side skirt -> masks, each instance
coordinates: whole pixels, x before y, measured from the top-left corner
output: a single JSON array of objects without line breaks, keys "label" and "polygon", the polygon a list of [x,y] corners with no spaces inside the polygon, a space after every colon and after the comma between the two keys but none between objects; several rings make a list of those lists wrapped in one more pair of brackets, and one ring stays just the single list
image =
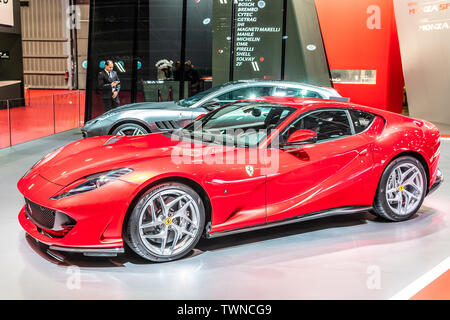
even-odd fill
[{"label": "side skirt", "polygon": [[302,215],[294,217],[272,222],[247,227],[228,230],[211,233],[207,232],[206,237],[208,239],[240,233],[253,231],[267,228],[289,224],[304,221],[316,219],[325,217],[349,214],[367,211],[373,208],[370,206],[366,206],[364,207],[360,206],[358,207],[342,207],[330,209]]}]

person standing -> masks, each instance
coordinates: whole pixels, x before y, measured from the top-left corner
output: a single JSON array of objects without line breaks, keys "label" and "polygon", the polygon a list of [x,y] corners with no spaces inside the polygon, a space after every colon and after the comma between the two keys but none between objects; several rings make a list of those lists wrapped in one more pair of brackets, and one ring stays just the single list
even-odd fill
[{"label": "person standing", "polygon": [[190,96],[197,94],[200,90],[200,76],[199,72],[195,69],[194,70],[194,66],[190,60],[185,61],[184,75],[184,79],[185,81],[189,81],[190,87],[190,93],[189,91]]},{"label": "person standing", "polygon": [[175,81],[180,81],[181,79],[181,73],[183,72],[181,63],[180,61],[176,61],[176,63],[174,65],[173,77]]},{"label": "person standing", "polygon": [[121,105],[118,96],[120,89],[120,81],[117,73],[113,70],[114,66],[114,62],[108,59],[105,64],[105,69],[99,72],[98,77],[98,85],[102,92],[102,96],[104,103],[105,111],[108,111]]}]

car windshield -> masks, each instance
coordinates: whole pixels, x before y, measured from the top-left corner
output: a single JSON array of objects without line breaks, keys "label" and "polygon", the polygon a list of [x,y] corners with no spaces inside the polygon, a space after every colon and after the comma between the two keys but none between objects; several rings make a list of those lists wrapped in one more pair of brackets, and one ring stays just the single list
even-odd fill
[{"label": "car windshield", "polygon": [[188,132],[192,138],[203,141],[236,146],[241,147],[255,147],[267,136],[269,132],[277,127],[290,115],[295,111],[295,108],[282,105],[261,102],[249,101],[241,101],[225,106],[214,111],[185,127],[183,131]]},{"label": "car windshield", "polygon": [[198,93],[190,98],[178,101],[179,106],[187,107],[191,106],[202,99],[208,95],[217,91],[227,86],[234,84],[234,82],[230,82],[223,84],[206,90]]}]

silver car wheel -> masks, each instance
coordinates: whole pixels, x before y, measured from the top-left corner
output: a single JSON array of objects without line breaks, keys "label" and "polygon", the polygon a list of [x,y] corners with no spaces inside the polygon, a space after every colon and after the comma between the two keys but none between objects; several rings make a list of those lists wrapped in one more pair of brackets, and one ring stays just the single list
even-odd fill
[{"label": "silver car wheel", "polygon": [[177,254],[189,247],[199,231],[200,219],[200,213],[198,205],[188,193],[178,189],[166,189],[155,194],[149,199],[142,208],[139,217],[139,234],[142,241],[146,248],[152,253],[158,256],[169,257]]},{"label": "silver car wheel", "polygon": [[144,135],[148,133],[146,132],[144,132],[141,128],[137,126],[129,125],[130,126],[125,126],[123,127],[114,134],[118,135],[131,136]]},{"label": "silver car wheel", "polygon": [[422,173],[417,166],[411,163],[403,163],[396,166],[392,171],[387,181],[386,188],[386,200],[391,210],[395,213],[402,216],[407,215],[414,211],[420,203],[424,192],[423,185],[423,178]]}]

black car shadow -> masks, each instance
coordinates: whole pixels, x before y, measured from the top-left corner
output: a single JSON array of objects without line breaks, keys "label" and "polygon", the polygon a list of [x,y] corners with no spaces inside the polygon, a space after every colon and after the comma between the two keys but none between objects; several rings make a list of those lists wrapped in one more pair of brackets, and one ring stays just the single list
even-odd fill
[{"label": "black car shadow", "polygon": [[[202,238],[197,245],[195,250],[191,251],[188,255],[179,261],[185,261],[201,255],[235,247],[261,243],[266,241],[291,237],[329,229],[336,229],[348,227],[355,227],[371,223],[379,223],[384,224],[386,228],[394,228],[392,237],[386,237],[372,230],[364,230],[355,235],[362,245],[366,245],[406,241],[413,238],[422,237],[434,232],[439,229],[438,220],[443,219],[435,210],[422,206],[421,210],[411,219],[402,223],[414,224],[412,229],[410,225],[398,233],[399,223],[391,222],[374,216],[368,212],[333,216],[275,227],[210,239]],[[134,253],[131,249],[127,248],[126,252],[115,257],[88,257],[78,253],[57,252],[49,250],[48,246],[39,243],[27,234],[26,239],[31,248],[38,254],[48,261],[61,266],[74,266],[92,268],[115,268],[126,267],[126,264],[141,265],[149,265],[153,264]],[[303,258],[327,252],[337,251],[346,249],[345,241],[341,239],[342,246],[335,242],[333,246],[320,247],[322,249],[314,249],[314,244],[311,244],[310,248],[300,253],[295,253],[296,257],[301,254]],[[248,259],[263,259],[259,255]],[[320,240],[329,240],[333,237],[331,234],[330,239],[326,237]]]}]

